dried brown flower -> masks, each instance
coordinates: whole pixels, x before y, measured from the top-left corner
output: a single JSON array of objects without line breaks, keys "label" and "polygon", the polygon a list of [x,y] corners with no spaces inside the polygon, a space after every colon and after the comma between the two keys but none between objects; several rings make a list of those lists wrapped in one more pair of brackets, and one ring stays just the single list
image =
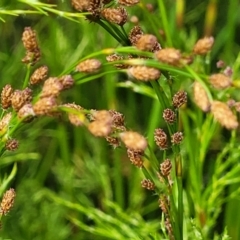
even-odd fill
[{"label": "dried brown flower", "polygon": [[132,164],[139,168],[142,168],[143,166],[143,156],[144,152],[140,150],[137,150],[127,149],[127,154]]},{"label": "dried brown flower", "polygon": [[9,126],[10,120],[11,122],[12,114],[13,113],[7,113],[7,115],[6,113],[0,121],[0,136],[4,135],[6,132]]},{"label": "dried brown flower", "polygon": [[149,34],[145,34],[141,36],[138,41],[137,41],[135,46],[140,50],[145,51],[152,51],[156,45],[157,43],[157,38],[153,35]]},{"label": "dried brown flower", "polygon": [[174,111],[168,108],[164,110],[163,113],[163,117],[166,122],[170,124],[173,124],[176,120],[176,115]]},{"label": "dried brown flower", "polygon": [[159,129],[155,129],[154,134],[154,139],[158,147],[162,150],[164,150],[168,148],[167,138],[167,134],[165,133],[163,129],[157,128]]},{"label": "dried brown flower", "polygon": [[132,77],[133,77],[137,80],[142,81],[146,81],[157,80],[161,76],[161,72],[158,69],[150,67],[142,66],[134,66],[128,69],[128,74]]},{"label": "dried brown flower", "polygon": [[194,46],[193,51],[196,54],[200,55],[204,55],[208,53],[212,48],[214,42],[214,38],[212,36],[210,37],[205,37],[201,39],[200,38]]},{"label": "dried brown flower", "polygon": [[142,187],[147,189],[148,190],[154,190],[155,189],[155,185],[152,181],[148,179],[145,179],[141,181],[141,183]]},{"label": "dried brown flower", "polygon": [[127,131],[119,134],[120,136],[120,138],[124,144],[128,149],[144,151],[147,147],[147,142],[145,138],[143,136],[136,132],[131,131]]},{"label": "dried brown flower", "polygon": [[239,126],[236,115],[234,115],[230,108],[229,108],[227,104],[219,101],[213,101],[211,104],[211,112],[216,120],[217,121],[224,127],[225,127],[230,130],[235,129]]},{"label": "dried brown flower", "polygon": [[160,164],[160,170],[162,175],[166,177],[169,176],[172,168],[172,164],[170,160],[171,159],[168,159],[164,160],[164,162]]},{"label": "dried brown flower", "polygon": [[55,97],[51,96],[43,98],[42,98],[37,101],[33,106],[33,109],[36,115],[50,115],[56,111],[57,106],[57,102]]},{"label": "dried brown flower", "polygon": [[206,92],[202,85],[199,82],[195,81],[193,87],[193,95],[194,101],[196,104],[202,111],[207,112],[210,110],[210,102]]},{"label": "dried brown flower", "polygon": [[89,122],[88,129],[94,136],[99,137],[106,137],[111,133],[112,127],[111,129],[111,124],[107,124],[106,122],[98,121],[94,121],[90,123]]},{"label": "dried brown flower", "polygon": [[133,29],[132,28],[129,34],[129,39],[132,45],[135,46],[136,44],[143,34],[143,32],[141,28],[139,27],[141,26],[134,26]]},{"label": "dried brown flower", "polygon": [[180,65],[180,61],[182,56],[179,50],[172,48],[167,48],[163,49],[159,49],[161,50],[155,52],[155,55],[158,61],[171,65],[175,66],[179,66]]},{"label": "dried brown flower", "polygon": [[178,132],[174,133],[171,137],[171,142],[174,144],[180,144],[182,142],[183,138],[183,133],[181,132]]},{"label": "dried brown flower", "polygon": [[187,94],[186,92],[181,90],[182,91],[178,91],[173,97],[173,98],[172,102],[174,107],[176,108],[180,108],[183,104],[187,103]]},{"label": "dried brown flower", "polygon": [[68,104],[61,105],[69,109],[69,111],[67,111],[69,122],[75,126],[82,126],[84,124],[85,118],[85,114],[83,112],[84,108],[79,105],[78,105],[74,103],[68,103]]},{"label": "dried brown flower", "polygon": [[173,230],[172,225],[170,219],[170,218],[167,217],[165,222],[165,226],[168,232],[169,238],[170,240],[174,240],[175,238],[173,234]]},{"label": "dried brown flower", "polygon": [[32,90],[29,88],[27,88],[23,90],[15,90],[12,95],[11,102],[12,106],[15,111],[17,111],[24,105],[28,103],[32,100]]},{"label": "dried brown flower", "polygon": [[99,71],[101,67],[101,62],[99,60],[95,59],[88,59],[82,62],[77,65],[76,70],[77,71],[85,73],[95,73]]},{"label": "dried brown flower", "polygon": [[97,11],[100,6],[101,2],[100,0],[72,0],[71,3],[74,8],[78,11],[82,12],[83,11],[87,11],[92,12]]},{"label": "dried brown flower", "polygon": [[63,90],[71,88],[74,84],[74,80],[71,75],[65,75],[59,78],[59,82],[62,84]]},{"label": "dried brown flower", "polygon": [[128,6],[132,6],[140,2],[138,1],[140,0],[118,0],[118,3],[121,5]]},{"label": "dried brown flower", "polygon": [[31,103],[30,103],[23,105],[18,112],[18,114],[17,114],[19,119],[24,121],[25,122],[29,122],[35,117],[35,113],[33,109],[33,107]]},{"label": "dried brown flower", "polygon": [[211,84],[215,89],[219,89],[219,90],[227,88],[231,86],[232,82],[230,77],[226,76],[227,75],[220,73],[215,74],[211,75],[209,79]]},{"label": "dried brown flower", "polygon": [[40,98],[44,98],[52,96],[54,97],[59,95],[61,90],[63,90],[63,86],[61,82],[60,82],[58,78],[54,77],[49,77],[44,83],[42,90],[40,94]]},{"label": "dried brown flower", "polygon": [[164,214],[168,214],[169,206],[169,201],[166,195],[161,195],[159,199],[159,206]]},{"label": "dried brown flower", "polygon": [[19,144],[18,140],[14,139],[9,139],[5,144],[5,146],[6,150],[10,151],[14,151],[18,149]]},{"label": "dried brown flower", "polygon": [[36,49],[33,51],[28,51],[27,50],[26,55],[22,60],[23,63],[33,65],[40,60],[41,54],[40,49]]},{"label": "dried brown flower", "polygon": [[13,89],[11,85],[9,84],[8,84],[2,89],[1,96],[1,104],[3,109],[6,109],[11,106],[11,98],[14,90]]},{"label": "dried brown flower", "polygon": [[1,204],[0,213],[1,215],[5,215],[10,211],[14,204],[14,200],[16,196],[15,190],[12,188],[11,188],[7,191],[6,191],[3,197],[0,206]]},{"label": "dried brown flower", "polygon": [[48,72],[48,67],[46,66],[42,66],[38,68],[37,68],[31,76],[30,79],[30,84],[35,85],[33,84],[37,84],[43,81],[47,78]]},{"label": "dried brown flower", "polygon": [[22,41],[24,46],[26,50],[30,52],[34,52],[37,48],[38,50],[38,45],[36,36],[36,32],[30,27],[26,27],[25,26],[24,31],[22,35]]},{"label": "dried brown flower", "polygon": [[101,14],[103,18],[104,18],[108,21],[112,23],[114,23],[118,25],[122,26],[126,23],[128,15],[126,9],[122,7],[117,7],[119,8],[105,8],[101,10]]},{"label": "dried brown flower", "polygon": [[120,127],[124,126],[124,116],[123,114],[118,112],[114,110],[109,110],[110,115],[111,115],[113,127],[118,128],[122,128]]}]

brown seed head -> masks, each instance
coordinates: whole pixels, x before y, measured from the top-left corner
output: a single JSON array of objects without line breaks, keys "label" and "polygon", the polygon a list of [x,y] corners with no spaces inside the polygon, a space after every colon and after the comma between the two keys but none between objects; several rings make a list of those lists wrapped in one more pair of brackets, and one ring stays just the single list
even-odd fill
[{"label": "brown seed head", "polygon": [[168,214],[169,206],[169,200],[168,200],[166,195],[161,195],[161,197],[159,199],[159,206],[164,214]]},{"label": "brown seed head", "polygon": [[149,34],[145,34],[141,36],[138,41],[137,41],[135,46],[140,50],[145,51],[152,51],[156,45],[157,43],[157,38],[153,35]]},{"label": "brown seed head", "polygon": [[36,32],[30,27],[26,27],[25,26],[24,31],[22,35],[22,41],[24,46],[26,50],[30,52],[34,52],[37,48],[38,50],[38,45],[36,36]]},{"label": "brown seed head", "polygon": [[14,139],[9,139],[5,144],[5,146],[6,150],[10,151],[14,151],[18,149],[19,144],[18,140]]},{"label": "brown seed head", "polygon": [[8,84],[2,89],[1,96],[1,104],[3,109],[6,109],[11,106],[11,98],[14,90],[13,89],[11,85],[9,84]]},{"label": "brown seed head", "polygon": [[162,150],[164,150],[168,148],[167,138],[167,134],[165,133],[163,129],[157,128],[159,129],[155,129],[154,134],[154,139],[158,147]]},{"label": "brown seed head", "polygon": [[6,113],[0,121],[0,136],[1,136],[6,133],[7,129],[8,129],[9,125],[10,122],[12,117],[12,113],[7,113],[7,115]]},{"label": "brown seed head", "polygon": [[150,81],[159,79],[161,73],[158,69],[144,66],[134,66],[130,68],[127,71],[129,75],[137,80],[142,81]]},{"label": "brown seed head", "polygon": [[95,59],[88,59],[82,62],[77,65],[76,70],[77,71],[85,73],[95,73],[99,71],[101,67],[101,62],[99,60]]},{"label": "brown seed head", "polygon": [[3,197],[0,206],[1,204],[0,213],[2,215],[6,215],[10,210],[13,206],[14,204],[14,200],[16,196],[15,190],[12,188],[11,188],[7,191],[6,191]]},{"label": "brown seed head", "polygon": [[100,0],[72,0],[71,2],[72,6],[76,9],[75,10],[82,12],[83,11],[87,11],[92,12],[97,11],[100,6],[101,2]]},{"label": "brown seed head", "polygon": [[141,185],[142,187],[147,189],[148,190],[154,190],[155,189],[155,185],[152,181],[148,179],[145,179],[141,181]]},{"label": "brown seed head", "polygon": [[167,217],[165,223],[165,228],[167,229],[169,237],[170,240],[174,240],[175,238],[173,234],[173,230],[171,222],[169,217]]},{"label": "brown seed head", "polygon": [[115,137],[108,136],[107,135],[106,140],[114,149],[120,146],[121,144],[120,140],[119,139]]},{"label": "brown seed head", "polygon": [[166,123],[173,124],[176,120],[176,115],[174,111],[168,108],[169,109],[165,109],[163,112],[163,117],[166,122]]},{"label": "brown seed head", "polygon": [[128,15],[126,9],[122,7],[117,7],[119,8],[105,8],[101,10],[101,14],[103,18],[104,18],[108,21],[112,23],[114,23],[118,25],[122,26],[126,23]]},{"label": "brown seed head", "polygon": [[71,75],[65,75],[59,78],[59,82],[62,84],[63,90],[71,88],[74,84],[74,80]]},{"label": "brown seed head", "polygon": [[176,108],[180,108],[183,104],[187,103],[187,93],[184,91],[178,91],[173,97],[173,98],[172,102],[174,107]]},{"label": "brown seed head", "polygon": [[29,122],[35,117],[35,113],[34,113],[32,104],[28,103],[28,104],[23,105],[23,107],[21,107],[17,114],[19,119],[24,121],[25,122]]},{"label": "brown seed head", "polygon": [[193,52],[196,54],[200,55],[204,55],[208,53],[212,48],[214,42],[214,38],[212,37],[205,37],[203,38],[198,40],[196,44],[194,45]]},{"label": "brown seed head", "polygon": [[89,122],[88,129],[94,136],[99,137],[106,137],[110,134],[112,129],[111,128],[111,124],[107,124],[107,123],[100,121],[94,121],[90,123]]},{"label": "brown seed head", "polygon": [[121,127],[124,126],[124,115],[121,113],[114,110],[109,110],[109,112],[112,118],[112,123],[115,128]]},{"label": "brown seed head", "polygon": [[33,65],[40,60],[41,54],[40,49],[38,48],[33,51],[28,51],[27,50],[26,55],[22,60],[23,63]]},{"label": "brown seed head", "polygon": [[75,126],[82,126],[84,124],[85,118],[85,114],[83,112],[84,108],[79,105],[78,105],[74,103],[68,103],[68,104],[61,105],[69,109],[69,111],[67,111],[69,122]]},{"label": "brown seed head", "polygon": [[37,101],[33,106],[33,109],[36,115],[50,115],[56,111],[57,106],[57,102],[55,97],[51,96],[43,98],[42,98]]},{"label": "brown seed head", "polygon": [[160,50],[155,52],[155,55],[158,61],[171,65],[175,66],[179,66],[180,64],[181,56],[182,58],[180,51],[176,49],[172,48],[166,48],[164,49],[160,49]]},{"label": "brown seed head", "polygon": [[164,162],[160,164],[160,170],[162,175],[166,177],[169,176],[172,168],[172,165],[170,159],[166,159],[165,161],[164,159]]},{"label": "brown seed head", "polygon": [[137,150],[144,151],[147,147],[147,142],[145,138],[143,136],[136,132],[131,131],[128,131],[120,133],[120,138],[122,142],[123,142],[127,149],[128,148],[133,150]]},{"label": "brown seed head", "polygon": [[37,84],[43,81],[47,78],[48,74],[48,67],[46,66],[42,66],[40,67],[34,71],[34,72],[30,78],[30,84],[35,85],[33,84]]},{"label": "brown seed head", "polygon": [[138,1],[140,0],[118,0],[118,4],[126,6],[132,6],[140,2]]},{"label": "brown seed head", "polygon": [[127,149],[127,154],[132,164],[139,168],[142,168],[143,166],[143,156],[144,152],[140,150],[137,150]]},{"label": "brown seed head", "polygon": [[92,116],[94,120],[95,118],[95,121],[103,122],[107,124],[112,124],[112,116],[110,112],[106,110],[102,110],[96,111],[97,110],[93,111],[92,112]]},{"label": "brown seed head", "polygon": [[199,82],[195,81],[193,87],[193,95],[194,101],[196,104],[202,111],[207,112],[210,110],[210,102],[206,92],[202,85]]},{"label": "brown seed head", "polygon": [[[109,62],[113,62],[125,59],[123,57],[123,56],[115,54],[111,54],[113,55],[108,55],[106,58],[107,61]],[[116,66],[114,67],[121,69],[128,68],[128,65],[119,63],[113,65]]]},{"label": "brown seed head", "polygon": [[174,133],[171,137],[171,141],[174,145],[179,144],[182,142],[183,138],[183,133],[181,132],[178,132]]},{"label": "brown seed head", "polygon": [[55,97],[59,95],[61,90],[63,90],[63,86],[61,82],[60,82],[58,78],[54,77],[49,77],[44,83],[42,90],[40,94],[40,98],[44,98],[52,96]]},{"label": "brown seed head", "polygon": [[217,121],[224,127],[230,130],[235,129],[238,127],[238,123],[237,118],[233,113],[226,103],[225,103],[218,101],[213,101],[211,104],[211,112],[216,120]]},{"label": "brown seed head", "polygon": [[133,29],[132,28],[129,34],[129,39],[132,45],[135,46],[136,44],[143,34],[143,32],[141,28],[139,27],[141,26],[134,26]]},{"label": "brown seed head", "polygon": [[21,91],[22,90],[15,90],[12,95],[11,102],[12,106],[15,111],[17,111],[24,105],[28,103],[32,100],[32,90],[28,88],[25,89]]},{"label": "brown seed head", "polygon": [[231,78],[225,75],[226,74],[219,73],[217,74],[215,74],[211,75],[209,79],[211,84],[214,88],[219,90],[224,89],[230,87],[232,83]]}]

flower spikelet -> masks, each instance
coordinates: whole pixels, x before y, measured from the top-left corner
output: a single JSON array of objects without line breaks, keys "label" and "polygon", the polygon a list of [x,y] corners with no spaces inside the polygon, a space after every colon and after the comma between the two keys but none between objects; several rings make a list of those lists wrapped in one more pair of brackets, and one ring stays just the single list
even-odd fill
[{"label": "flower spikelet", "polygon": [[132,6],[140,2],[138,1],[140,0],[118,0],[118,3],[121,5],[128,6]]},{"label": "flower spikelet", "polygon": [[82,62],[77,65],[76,70],[77,71],[85,73],[95,73],[99,71],[101,67],[101,62],[99,60],[95,59],[88,59]]},{"label": "flower spikelet", "polygon": [[131,131],[128,131],[120,133],[120,137],[122,141],[126,147],[133,150],[137,150],[144,151],[147,147],[147,142],[145,138],[143,136],[136,132]]},{"label": "flower spikelet", "polygon": [[55,111],[56,111],[57,106],[57,102],[55,97],[51,96],[43,98],[42,98],[37,101],[33,106],[33,109],[36,115],[49,115]]},{"label": "flower spikelet", "polygon": [[67,89],[71,88],[74,84],[74,80],[71,75],[65,75],[59,78],[59,82],[61,83],[64,90]]},{"label": "flower spikelet", "polygon": [[176,115],[174,111],[168,108],[164,110],[163,113],[163,117],[166,122],[170,124],[173,124],[176,120]]},{"label": "flower spikelet", "polygon": [[219,101],[213,101],[211,104],[211,112],[216,120],[217,121],[224,127],[230,130],[235,129],[238,127],[238,123],[236,115],[234,115],[230,108],[229,108],[227,104]]},{"label": "flower spikelet", "polygon": [[8,129],[9,125],[10,122],[12,117],[12,113],[7,113],[7,114],[3,116],[3,117],[0,121],[0,136],[1,136],[6,133],[7,129]]},{"label": "flower spikelet", "polygon": [[8,151],[14,151],[18,149],[19,144],[18,140],[14,139],[10,139],[6,142],[5,147]]},{"label": "flower spikelet", "polygon": [[138,41],[137,40],[136,46],[139,50],[146,51],[152,51],[156,45],[157,43],[157,38],[153,35],[149,34],[145,34],[143,35],[142,35]]},{"label": "flower spikelet", "polygon": [[9,84],[7,84],[3,89],[1,93],[1,104],[3,109],[6,109],[11,106],[11,98],[14,90],[13,89],[11,85]]},{"label": "flower spikelet", "polygon": [[182,142],[183,138],[183,133],[181,132],[178,132],[174,133],[171,137],[171,142],[174,144],[180,144]]},{"label": "flower spikelet", "polygon": [[108,21],[112,23],[114,23],[118,25],[122,26],[126,23],[128,15],[126,9],[122,7],[117,7],[119,8],[106,8],[101,11],[101,13],[102,17],[106,19]]},{"label": "flower spikelet", "polygon": [[31,103],[30,103],[23,105],[18,112],[18,114],[17,114],[19,119],[24,121],[25,122],[29,122],[34,118],[35,114],[34,110],[33,112],[33,107]]},{"label": "flower spikelet", "polygon": [[140,26],[134,26],[133,29],[132,28],[129,34],[129,39],[132,45],[135,46],[136,44],[139,40],[143,34],[143,32]]},{"label": "flower spikelet", "polygon": [[59,80],[59,79],[55,77],[51,77],[47,79],[44,83],[42,90],[40,94],[40,98],[44,98],[52,96],[58,96],[60,92],[63,88],[63,86]]},{"label": "flower spikelet", "polygon": [[177,66],[180,64],[181,56],[182,58],[180,51],[176,49],[172,48],[166,48],[155,52],[155,55],[158,60],[159,61],[170,65]]},{"label": "flower spikelet", "polygon": [[29,103],[32,99],[32,90],[29,88],[27,88],[23,90],[15,90],[12,95],[11,102],[12,106],[15,111],[18,111],[24,104]]},{"label": "flower spikelet", "polygon": [[181,90],[182,91],[178,91],[173,97],[172,102],[174,107],[176,108],[180,108],[183,104],[187,103],[187,94],[186,92]]},{"label": "flower spikelet", "polygon": [[202,111],[207,112],[210,110],[210,102],[206,92],[202,85],[199,82],[195,81],[193,87],[193,95],[194,101],[196,104]]},{"label": "flower spikelet", "polygon": [[160,170],[162,175],[166,177],[169,176],[172,168],[172,165],[170,159],[166,159],[165,161],[164,159],[164,162],[160,164]]},{"label": "flower spikelet", "polygon": [[167,135],[164,131],[163,129],[157,128],[159,129],[155,129],[154,134],[154,139],[158,147],[162,150],[164,150],[168,148]]},{"label": "flower spikelet", "polygon": [[141,181],[141,183],[142,187],[147,189],[148,190],[154,190],[155,189],[155,185],[154,184],[151,180],[147,179],[145,179]]},{"label": "flower spikelet", "polygon": [[231,86],[232,82],[230,77],[226,76],[227,75],[220,73],[215,74],[211,75],[209,79],[211,84],[214,88],[219,90],[227,88]]},{"label": "flower spikelet", "polygon": [[84,123],[85,118],[85,114],[83,112],[84,108],[74,103],[69,103],[67,104],[61,105],[69,110],[67,112],[70,123],[76,126],[82,126]]},{"label": "flower spikelet", "polygon": [[148,81],[160,79],[159,78],[161,74],[161,73],[158,69],[150,67],[142,66],[134,66],[128,69],[128,74],[133,77],[137,80],[142,81]]},{"label": "flower spikelet", "polygon": [[144,152],[140,150],[137,150],[127,149],[127,154],[132,164],[139,168],[142,168],[143,166],[143,154]]},{"label": "flower spikelet", "polygon": [[12,188],[11,188],[7,191],[6,191],[3,197],[0,206],[1,204],[0,213],[2,215],[6,215],[10,210],[13,206],[14,204],[14,200],[16,196],[15,190]]},{"label": "flower spikelet", "polygon": [[201,39],[200,38],[194,46],[193,51],[196,54],[200,55],[204,55],[206,54],[211,50],[214,43],[214,39],[211,35],[211,37],[205,37]]},{"label": "flower spikelet", "polygon": [[43,81],[47,78],[48,74],[48,67],[46,66],[42,66],[40,67],[34,71],[35,72],[31,75],[30,80],[30,84],[35,85],[33,84],[37,84]]}]

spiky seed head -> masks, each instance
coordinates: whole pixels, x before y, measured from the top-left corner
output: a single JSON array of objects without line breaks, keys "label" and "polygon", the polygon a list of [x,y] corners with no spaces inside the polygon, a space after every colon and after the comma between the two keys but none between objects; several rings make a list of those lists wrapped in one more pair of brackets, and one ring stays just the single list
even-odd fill
[{"label": "spiky seed head", "polygon": [[198,82],[196,80],[193,85],[193,95],[194,101],[196,104],[202,111],[207,112],[210,110],[210,102],[207,94],[205,90],[201,84],[201,83]]},{"label": "spiky seed head", "polygon": [[18,149],[19,143],[19,141],[15,139],[9,139],[5,144],[5,146],[6,150],[10,151],[14,151]]},{"label": "spiky seed head", "polygon": [[5,215],[10,211],[14,204],[14,202],[16,195],[15,190],[12,188],[9,189],[9,190],[4,193],[0,206],[0,215]]},{"label": "spiky seed head", "polygon": [[48,74],[48,67],[46,66],[42,66],[38,68],[37,68],[31,76],[30,79],[30,84],[34,85],[39,83],[43,81],[47,78]]},{"label": "spiky seed head", "polygon": [[164,162],[160,164],[160,168],[161,174],[165,177],[169,176],[172,168],[172,164],[170,160],[171,159],[168,159],[164,160]]},{"label": "spiky seed head", "polygon": [[118,0],[118,4],[125,6],[132,6],[139,3],[139,0]]},{"label": "spiky seed head", "polygon": [[143,136],[136,132],[130,131],[126,131],[119,134],[121,140],[128,149],[144,151],[147,147],[147,142],[145,138]]},{"label": "spiky seed head", "polygon": [[187,103],[187,93],[184,91],[181,90],[177,92],[173,97],[172,102],[174,107],[176,108],[180,108],[183,104]]},{"label": "spiky seed head", "polygon": [[130,67],[127,71],[129,75],[137,80],[142,81],[150,81],[159,79],[160,75],[161,77],[161,73],[158,69],[150,67],[142,66],[132,66],[134,67]]},{"label": "spiky seed head", "polygon": [[172,144],[177,145],[181,143],[183,139],[183,133],[181,132],[177,132],[175,133],[171,136],[171,140]]},{"label": "spiky seed head", "polygon": [[141,185],[142,187],[147,189],[148,190],[154,190],[155,189],[155,185],[152,181],[148,179],[145,179],[141,181]]},{"label": "spiky seed head", "polygon": [[59,82],[62,84],[63,90],[71,88],[74,84],[74,80],[71,75],[65,75],[59,78]]},{"label": "spiky seed head", "polygon": [[6,109],[10,107],[11,105],[11,98],[14,91],[11,85],[9,84],[7,84],[7,86],[6,84],[2,90],[1,95],[1,104],[3,109]]},{"label": "spiky seed head", "polygon": [[159,129],[155,129],[154,134],[154,139],[156,143],[157,146],[162,150],[164,150],[168,148],[168,140],[167,135],[164,131],[163,129],[157,128]]},{"label": "spiky seed head", "polygon": [[127,22],[127,19],[128,15],[126,9],[122,7],[117,7],[119,8],[105,8],[101,10],[101,16],[107,20],[108,21],[115,24],[122,26]]},{"label": "spiky seed head", "polygon": [[137,150],[127,149],[127,154],[132,164],[139,168],[142,168],[143,166],[143,156],[144,152],[140,150]]},{"label": "spiky seed head", "polygon": [[55,97],[53,96],[48,96],[50,97],[41,98],[33,105],[33,109],[36,115],[50,115],[54,112],[56,111],[57,106],[57,102]]},{"label": "spiky seed head", "polygon": [[168,108],[164,110],[163,113],[163,119],[167,122],[165,123],[173,124],[176,120],[176,115],[174,111]]},{"label": "spiky seed head", "polygon": [[180,65],[180,61],[182,56],[180,51],[176,49],[172,48],[163,48],[165,49],[160,49],[160,50],[155,52],[155,55],[158,61],[171,65],[175,66],[179,66]]},{"label": "spiky seed head", "polygon": [[102,65],[100,61],[96,59],[88,59],[82,62],[77,65],[76,70],[77,71],[85,73],[95,73],[99,71],[101,67],[101,65]]},{"label": "spiky seed head", "polygon": [[157,43],[157,38],[153,35],[149,34],[145,34],[141,36],[138,41],[137,41],[135,46],[140,50],[145,51],[152,51],[156,45]]},{"label": "spiky seed head", "polygon": [[62,84],[59,80],[58,78],[54,77],[49,77],[44,83],[42,90],[40,94],[40,98],[44,98],[52,96],[54,97],[58,96],[63,89],[63,85]]},{"label": "spiky seed head", "polygon": [[129,39],[132,45],[135,46],[136,44],[143,34],[143,32],[140,26],[134,26],[133,29],[132,28],[129,34]]},{"label": "spiky seed head", "polygon": [[211,37],[205,37],[201,39],[198,40],[194,46],[193,51],[195,54],[200,55],[204,55],[206,54],[211,50],[214,43],[214,39],[211,35]]},{"label": "spiky seed head", "polygon": [[218,122],[224,127],[230,130],[235,129],[239,126],[236,115],[233,113],[227,104],[219,101],[213,101],[211,104],[211,112],[213,115],[216,121]]},{"label": "spiky seed head", "polygon": [[227,88],[231,86],[232,82],[231,78],[227,76],[226,75],[221,73],[216,73],[218,74],[214,74],[209,77],[209,79],[211,84],[214,88],[219,90]]}]

